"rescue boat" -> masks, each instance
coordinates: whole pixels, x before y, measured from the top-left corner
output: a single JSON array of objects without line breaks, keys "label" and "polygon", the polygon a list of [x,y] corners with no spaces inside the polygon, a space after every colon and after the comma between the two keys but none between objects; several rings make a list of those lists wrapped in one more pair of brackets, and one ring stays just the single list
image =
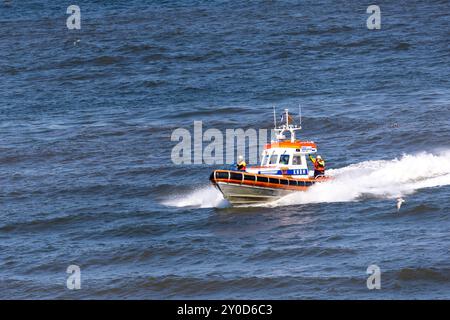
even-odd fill
[{"label": "rescue boat", "polygon": [[234,169],[230,170],[216,170],[211,173],[210,180],[214,185],[232,205],[240,205],[251,204],[274,201],[292,192],[305,191],[316,183],[320,183],[326,181],[331,178],[324,175],[318,175],[314,176],[314,169],[309,170],[307,156],[317,153],[317,147],[314,141],[296,140],[296,132],[301,130],[301,126],[293,124],[292,118],[289,114],[287,109],[285,109],[281,125],[277,127],[274,114],[274,128],[276,139],[265,146],[262,154],[261,161],[259,166],[247,167],[243,170]]}]

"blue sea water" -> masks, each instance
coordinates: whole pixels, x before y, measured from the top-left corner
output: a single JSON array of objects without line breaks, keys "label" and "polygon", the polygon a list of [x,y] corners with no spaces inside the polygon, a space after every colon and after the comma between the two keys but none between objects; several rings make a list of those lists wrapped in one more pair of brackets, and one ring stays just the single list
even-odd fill
[{"label": "blue sea water", "polygon": [[[450,3],[446,0],[375,1],[381,8],[381,30],[366,29],[367,9],[374,1],[285,0],[213,1],[16,1],[0,1],[0,299],[48,299],[180,298],[197,299],[243,298],[248,299],[450,299],[450,101]],[[173,165],[171,133],[177,128],[192,130],[194,121],[202,121],[205,128],[272,128],[272,107],[296,109],[302,104],[304,138],[316,141],[337,182],[304,194],[296,194],[268,206],[237,208],[227,205],[208,182],[209,173],[219,165]],[[73,3],[81,8],[81,30],[66,29],[66,8]],[[381,268],[381,290],[368,290],[366,268],[374,263]],[[81,266],[81,290],[67,290],[67,266]],[[398,195],[406,200],[399,212],[395,206]]]}]

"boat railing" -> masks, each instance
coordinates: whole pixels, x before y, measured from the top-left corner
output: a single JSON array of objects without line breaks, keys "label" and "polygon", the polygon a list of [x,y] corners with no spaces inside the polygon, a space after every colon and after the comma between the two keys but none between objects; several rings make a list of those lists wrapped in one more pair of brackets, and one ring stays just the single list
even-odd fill
[{"label": "boat railing", "polygon": [[211,180],[215,182],[218,180],[220,181],[233,182],[237,182],[241,184],[254,185],[252,186],[262,183],[262,184],[277,185],[289,186],[302,187],[307,187],[312,185],[315,181],[305,180],[301,180],[284,177],[268,176],[250,173],[226,170],[215,170],[211,175]]}]

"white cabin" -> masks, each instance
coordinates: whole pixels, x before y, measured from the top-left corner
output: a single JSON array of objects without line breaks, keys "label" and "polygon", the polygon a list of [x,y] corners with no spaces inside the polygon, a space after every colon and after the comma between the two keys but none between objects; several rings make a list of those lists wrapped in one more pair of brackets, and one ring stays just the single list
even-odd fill
[{"label": "white cabin", "polygon": [[[296,140],[295,133],[302,128],[300,127],[289,123],[292,118],[289,115],[287,108],[284,115],[286,123],[277,128],[275,124],[276,140],[265,146],[261,159],[260,166],[248,167],[246,171],[250,173],[273,175],[286,175],[301,178],[307,178],[309,175],[307,155],[317,153],[317,147],[315,143],[311,141],[306,141]],[[288,132],[290,137],[285,137]]]}]

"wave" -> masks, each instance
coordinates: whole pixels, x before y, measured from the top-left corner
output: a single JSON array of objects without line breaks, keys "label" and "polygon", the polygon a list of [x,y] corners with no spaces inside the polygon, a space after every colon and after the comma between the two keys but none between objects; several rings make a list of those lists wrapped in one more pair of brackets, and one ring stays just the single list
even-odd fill
[{"label": "wave", "polygon": [[433,281],[446,282],[450,281],[450,276],[448,276],[448,270],[444,269],[426,268],[404,268],[397,272],[397,277],[401,280],[407,281],[416,280],[424,280]]},{"label": "wave", "polygon": [[[406,154],[401,157],[390,160],[373,160],[361,162],[337,169],[331,169],[327,172],[334,180],[314,185],[305,192],[298,192],[292,193],[274,202],[262,204],[256,206],[281,206],[316,203],[361,201],[372,198],[385,199],[393,199],[411,194],[420,189],[450,185],[450,150],[446,150],[439,153],[422,152],[414,155]],[[194,207],[207,208],[228,206],[226,202],[219,191],[212,186],[198,189],[186,195],[179,195],[163,204],[178,207]]]},{"label": "wave", "polygon": [[315,185],[305,192],[297,192],[286,196],[269,205],[276,205],[274,206],[301,204],[331,202],[345,202],[363,200],[368,198],[391,199],[408,195],[420,189],[450,185],[450,150],[437,154],[424,152],[413,155],[404,154],[400,159],[386,160],[366,161],[335,170],[328,170],[328,174],[335,178],[331,181]]},{"label": "wave", "polygon": [[175,207],[189,207],[210,208],[215,207],[222,208],[228,206],[226,201],[218,190],[212,186],[208,186],[197,189],[187,195],[176,195],[172,197],[173,198],[164,202],[163,201],[163,205]]}]

